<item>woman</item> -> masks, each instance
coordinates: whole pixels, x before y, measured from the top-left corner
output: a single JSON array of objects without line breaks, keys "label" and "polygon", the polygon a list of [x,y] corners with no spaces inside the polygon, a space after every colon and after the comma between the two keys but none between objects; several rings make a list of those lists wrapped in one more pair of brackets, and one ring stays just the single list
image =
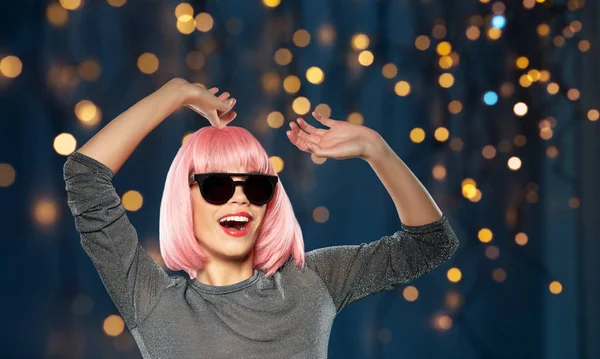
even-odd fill
[{"label": "woman", "polygon": [[[328,247],[305,253],[302,235],[288,198],[263,148],[249,132],[239,127],[226,127],[237,115],[231,110],[235,102],[227,92],[216,97],[217,89],[205,90],[182,79],[174,79],[110,122],[65,162],[64,171],[68,200],[84,250],[92,260],[107,290],[135,339],[144,358],[326,358],[330,331],[335,316],[346,306],[372,294],[391,289],[425,274],[448,259],[457,248],[458,241],[449,223],[422,185],[379,135],[366,127],[329,119],[314,113],[315,118],[330,128],[316,129],[300,119],[286,134],[300,150],[335,159],[361,158],[370,164],[392,197],[401,220],[402,230],[369,243]],[[194,133],[179,150],[168,173],[160,213],[160,244],[165,263],[171,270],[184,270],[190,277],[169,276],[138,242],[137,233],[129,221],[119,196],[112,185],[112,178],[146,135],[180,106],[188,106],[204,116],[213,124]]]}]

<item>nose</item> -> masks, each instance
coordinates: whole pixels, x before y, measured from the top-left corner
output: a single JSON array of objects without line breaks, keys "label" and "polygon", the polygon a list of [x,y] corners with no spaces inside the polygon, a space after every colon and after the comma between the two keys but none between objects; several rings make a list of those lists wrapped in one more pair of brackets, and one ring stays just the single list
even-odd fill
[{"label": "nose", "polygon": [[[237,184],[239,185],[236,185],[234,193],[231,199],[230,198],[230,203],[245,204],[249,204],[249,201],[246,196],[243,190],[243,188],[241,184]],[[232,178],[236,181],[244,179],[242,178]]]}]

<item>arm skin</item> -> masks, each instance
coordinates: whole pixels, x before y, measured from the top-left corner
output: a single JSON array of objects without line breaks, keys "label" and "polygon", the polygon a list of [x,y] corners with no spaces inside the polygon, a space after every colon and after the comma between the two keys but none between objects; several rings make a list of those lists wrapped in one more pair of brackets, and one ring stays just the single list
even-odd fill
[{"label": "arm skin", "polygon": [[192,103],[207,108],[214,108],[225,112],[232,106],[232,102],[225,102],[183,79],[176,78],[171,80],[160,88],[137,103],[114,119],[98,132],[83,146],[77,152],[90,157],[106,165],[116,174],[144,138],[165,119],[181,106]]},{"label": "arm skin", "polygon": [[373,140],[369,141],[370,145],[362,158],[370,165],[392,198],[397,210],[401,223],[410,226],[416,226],[423,225],[437,221],[442,218],[442,213],[428,192],[418,179],[406,165],[394,152],[391,148],[380,135],[374,132],[378,136],[374,136]]}]

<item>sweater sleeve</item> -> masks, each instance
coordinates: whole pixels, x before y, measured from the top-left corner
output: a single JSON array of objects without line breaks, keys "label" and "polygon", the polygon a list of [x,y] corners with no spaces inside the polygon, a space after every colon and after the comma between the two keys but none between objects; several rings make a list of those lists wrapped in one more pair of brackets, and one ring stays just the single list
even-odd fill
[{"label": "sweater sleeve", "polygon": [[431,271],[451,257],[458,247],[458,240],[446,217],[442,216],[438,221],[420,226],[410,226],[400,225],[403,230],[369,243],[363,243],[359,245],[348,245],[327,247],[314,250],[306,253],[306,264],[320,276],[332,297],[338,313],[346,306],[366,297],[386,290],[390,290],[400,285],[411,281]]},{"label": "sweater sleeve", "polygon": [[171,278],[153,259],[149,253],[140,245],[137,233],[127,216],[120,198],[112,184],[113,173],[107,166],[88,156],[75,152],[67,158],[62,169],[68,198],[68,205],[75,220],[75,226],[80,235],[82,247],[93,263],[106,289],[130,330],[134,329],[152,309],[163,291],[171,282]]}]

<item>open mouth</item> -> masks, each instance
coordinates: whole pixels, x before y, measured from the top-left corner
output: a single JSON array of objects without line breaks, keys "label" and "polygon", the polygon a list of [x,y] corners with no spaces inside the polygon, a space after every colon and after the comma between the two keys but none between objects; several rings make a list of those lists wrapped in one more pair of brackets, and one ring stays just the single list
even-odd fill
[{"label": "open mouth", "polygon": [[227,229],[240,230],[244,230],[248,224],[248,222],[226,220],[221,222],[220,223],[221,226]]}]

